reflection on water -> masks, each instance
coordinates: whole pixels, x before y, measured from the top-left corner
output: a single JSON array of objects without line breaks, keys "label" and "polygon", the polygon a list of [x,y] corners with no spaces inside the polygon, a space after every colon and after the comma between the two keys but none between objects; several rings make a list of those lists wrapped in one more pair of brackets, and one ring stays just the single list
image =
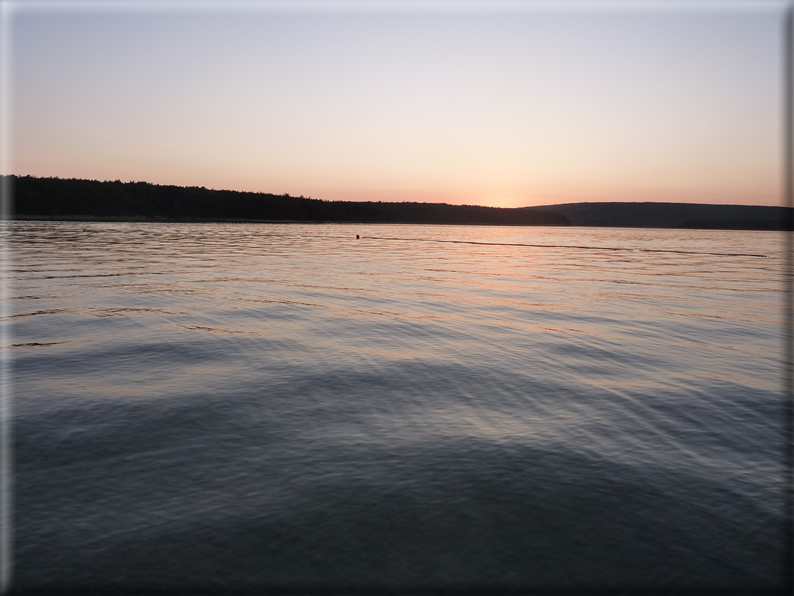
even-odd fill
[{"label": "reflection on water", "polygon": [[738,590],[774,589],[783,578],[781,369],[782,237],[768,232],[448,226],[13,222],[7,226],[13,249],[12,325],[15,380],[16,584],[20,590],[328,589]]}]

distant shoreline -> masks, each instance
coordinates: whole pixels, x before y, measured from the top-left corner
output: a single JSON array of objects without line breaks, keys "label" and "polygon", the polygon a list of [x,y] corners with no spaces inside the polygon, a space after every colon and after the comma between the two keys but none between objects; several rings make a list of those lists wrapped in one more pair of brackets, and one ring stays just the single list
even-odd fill
[{"label": "distant shoreline", "polygon": [[778,231],[791,230],[794,219],[794,212],[791,208],[774,206],[725,205],[694,203],[624,202],[584,202],[532,207],[526,209],[540,209],[561,213],[568,217],[572,225],[578,227],[618,227],[635,228]]},{"label": "distant shoreline", "polygon": [[328,201],[304,197],[190,187],[164,186],[142,182],[100,181],[73,179],[3,176],[3,181],[11,190],[12,204],[6,206],[11,213],[10,220],[31,221],[234,223],[274,223],[456,225],[541,226],[782,231],[793,229],[794,210],[787,207],[646,202],[604,202],[574,203],[518,208],[504,208],[440,203]]},{"label": "distant shoreline", "polygon": [[[461,225],[466,226],[491,225],[521,227],[527,227],[526,224],[459,223],[434,222],[422,223],[385,221],[301,220],[246,219],[198,218],[149,218],[137,216],[91,216],[87,215],[71,216],[53,216],[21,215],[17,214],[7,219],[7,221],[57,221],[121,223],[127,222],[132,223],[232,223],[249,224],[253,223],[270,224],[309,224],[326,225],[330,224],[353,225]],[[560,226],[546,225],[542,227],[572,227],[566,224]]]},{"label": "distant shoreline", "polygon": [[243,219],[179,218],[180,219],[157,217],[153,218],[141,216],[102,216],[80,215],[58,215],[52,216],[16,214],[6,220],[9,221],[55,221],[94,222],[121,223],[125,222],[134,223],[287,223],[291,224],[298,223],[360,223],[358,222],[332,222],[289,220]]},{"label": "distant shoreline", "polygon": [[[87,215],[71,216],[50,216],[22,215],[16,214],[5,221],[75,222],[94,223],[199,223],[274,224],[302,224],[325,225],[333,224],[344,225],[434,225],[481,226],[520,227],[534,227],[520,224],[460,223],[425,223],[374,221],[365,221],[280,220],[252,219],[163,218],[149,218],[137,216],[91,216]],[[757,227],[716,227],[630,225],[595,225],[573,224],[560,226],[546,225],[542,227],[587,228],[662,229],[693,229],[708,231],[787,231],[787,228]]]},{"label": "distant shoreline", "polygon": [[351,201],[325,201],[309,197],[208,189],[201,187],[162,186],[143,182],[100,181],[72,179],[7,176],[2,181],[10,187],[13,204],[7,206],[16,219],[31,218],[57,220],[163,221],[293,223],[389,223],[463,225],[538,225],[569,226],[571,221],[565,215],[550,211],[438,203]]}]

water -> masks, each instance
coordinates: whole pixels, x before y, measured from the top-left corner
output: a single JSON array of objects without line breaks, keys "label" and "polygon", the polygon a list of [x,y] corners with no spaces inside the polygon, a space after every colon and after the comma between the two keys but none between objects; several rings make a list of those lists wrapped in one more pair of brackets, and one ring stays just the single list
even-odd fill
[{"label": "water", "polygon": [[783,578],[783,426],[782,357],[783,237],[768,232],[447,226],[18,222],[8,224],[13,254],[10,322],[13,332],[15,479],[15,586],[19,591],[362,590],[688,591],[753,592],[780,589]]}]

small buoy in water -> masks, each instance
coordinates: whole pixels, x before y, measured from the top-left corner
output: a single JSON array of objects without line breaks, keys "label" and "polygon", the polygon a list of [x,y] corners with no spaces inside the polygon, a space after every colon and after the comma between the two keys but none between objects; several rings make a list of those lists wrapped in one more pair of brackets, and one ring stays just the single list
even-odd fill
[{"label": "small buoy in water", "polygon": [[359,239],[359,235],[357,233],[356,238],[357,239]]}]

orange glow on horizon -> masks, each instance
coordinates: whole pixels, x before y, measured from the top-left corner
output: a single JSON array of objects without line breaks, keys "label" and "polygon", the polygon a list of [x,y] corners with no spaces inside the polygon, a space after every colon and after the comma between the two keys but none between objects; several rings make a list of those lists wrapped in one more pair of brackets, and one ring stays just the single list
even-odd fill
[{"label": "orange glow on horizon", "polygon": [[431,202],[514,208],[565,203],[614,201],[778,205],[782,196],[781,119],[781,12],[715,12],[706,19],[694,13],[563,15],[501,11],[476,15],[455,11],[452,2],[448,14],[324,14],[285,13],[189,15],[170,18],[144,12],[130,19],[115,14],[22,12],[14,17],[11,174],[104,180],[121,180],[311,197],[329,201]]}]

